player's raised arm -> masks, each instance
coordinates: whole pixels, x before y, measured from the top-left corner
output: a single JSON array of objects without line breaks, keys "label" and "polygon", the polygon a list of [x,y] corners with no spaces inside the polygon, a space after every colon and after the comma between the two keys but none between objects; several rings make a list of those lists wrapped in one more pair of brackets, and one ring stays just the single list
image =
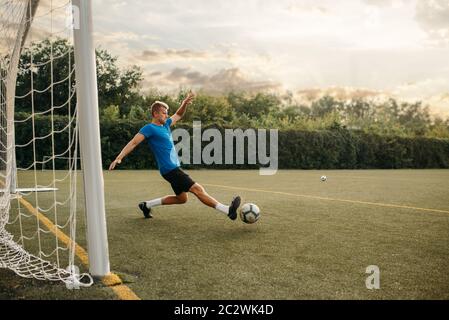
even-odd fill
[{"label": "player's raised arm", "polygon": [[189,92],[187,96],[182,102],[180,106],[176,112],[173,116],[171,116],[172,121],[171,125],[173,125],[183,117],[186,111],[188,105],[191,104],[191,103],[195,96],[193,92]]},{"label": "player's raised arm", "polygon": [[124,147],[120,153],[116,158],[110,165],[109,170],[113,170],[116,166],[118,164],[120,164],[123,158],[135,149],[136,146],[140,144],[144,139],[145,141],[145,137],[142,133],[137,133],[131,141]]}]

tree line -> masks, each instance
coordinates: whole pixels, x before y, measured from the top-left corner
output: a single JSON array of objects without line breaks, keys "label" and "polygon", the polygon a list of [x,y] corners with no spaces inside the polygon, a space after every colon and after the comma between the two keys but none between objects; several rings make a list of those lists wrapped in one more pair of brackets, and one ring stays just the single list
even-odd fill
[{"label": "tree line", "polygon": [[[431,117],[429,107],[420,102],[410,103],[397,101],[393,99],[379,102],[363,99],[340,100],[331,96],[324,96],[306,105],[295,101],[291,93],[278,94],[262,92],[254,93],[234,91],[215,96],[199,90],[197,96],[180,124],[189,128],[195,120],[202,121],[203,126],[213,125],[219,128],[271,128],[280,130],[280,154],[284,154],[284,167],[289,168],[316,168],[329,167],[333,168],[410,167],[447,167],[448,155],[449,119]],[[187,93],[188,88],[181,88],[175,93],[162,92],[154,88],[142,88],[143,72],[138,66],[119,67],[118,59],[100,47],[96,52],[99,105],[104,160],[109,161],[143,124],[151,119],[149,107],[156,100],[165,101],[170,107],[171,114],[175,111]],[[62,107],[76,106],[75,81],[73,48],[65,39],[58,39],[52,42],[45,40],[22,52],[20,62],[16,93],[20,98],[16,99],[15,111],[17,119],[24,119],[33,112],[38,113],[41,126],[45,129],[49,108],[53,105],[52,115],[63,120],[68,111]],[[20,125],[16,132],[18,142],[29,129],[20,131]],[[143,163],[136,166],[140,168],[153,164]],[[292,160],[296,153],[301,160]],[[28,94],[32,89],[40,93]],[[310,154],[316,154],[316,159],[312,159]]]},{"label": "tree line", "polygon": [[[309,130],[321,130],[339,127],[382,135],[391,135],[405,137],[424,137],[449,138],[449,119],[431,117],[429,107],[420,102],[411,103],[398,101],[394,99],[378,102],[361,98],[346,100],[340,100],[331,96],[324,96],[312,102],[308,105],[295,102],[291,92],[282,94],[266,93],[249,93],[241,91],[228,92],[221,95],[211,95],[200,90],[184,119],[183,123],[191,123],[195,120],[200,120],[205,124],[227,125],[233,127],[271,128]],[[18,74],[17,96],[26,95],[31,89],[30,83],[33,78],[33,89],[42,91],[49,87],[51,78],[53,82],[53,89],[35,95],[31,104],[31,95],[16,101],[16,112],[30,113],[32,104],[35,112],[40,112],[48,109],[52,100],[54,106],[64,105],[69,99],[73,104],[77,101],[74,94],[75,80],[73,65],[73,49],[65,39],[58,39],[52,43],[48,40],[37,43],[31,49],[23,51],[20,61],[20,70],[25,70]],[[117,61],[118,57],[113,56],[106,50],[97,48],[96,53],[100,116],[105,119],[134,121],[149,120],[151,116],[148,107],[156,100],[166,101],[173,113],[187,93],[187,89],[181,89],[176,93],[171,94],[152,88],[142,90],[143,72],[138,66],[119,68]],[[55,57],[52,63],[48,63],[51,55]],[[59,112],[56,108],[54,114]]]}]

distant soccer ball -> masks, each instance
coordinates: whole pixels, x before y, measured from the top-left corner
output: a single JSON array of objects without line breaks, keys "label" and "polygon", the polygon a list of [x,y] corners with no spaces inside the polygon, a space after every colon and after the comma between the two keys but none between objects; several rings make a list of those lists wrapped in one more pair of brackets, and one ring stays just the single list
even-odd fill
[{"label": "distant soccer ball", "polygon": [[327,179],[328,178],[324,175],[323,176],[322,175],[320,179],[322,180],[320,181],[326,181]]},{"label": "distant soccer ball", "polygon": [[242,221],[248,224],[251,224],[256,222],[260,217],[260,210],[258,206],[252,203],[246,203],[241,207],[240,212],[240,217]]}]

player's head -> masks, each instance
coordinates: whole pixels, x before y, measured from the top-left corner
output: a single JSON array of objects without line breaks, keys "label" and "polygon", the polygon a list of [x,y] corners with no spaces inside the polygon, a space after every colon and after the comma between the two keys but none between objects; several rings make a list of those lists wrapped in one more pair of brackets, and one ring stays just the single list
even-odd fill
[{"label": "player's head", "polygon": [[162,124],[166,124],[165,123],[169,116],[168,115],[168,111],[169,107],[166,103],[159,101],[155,101],[150,107],[151,112],[152,116],[153,119]]}]

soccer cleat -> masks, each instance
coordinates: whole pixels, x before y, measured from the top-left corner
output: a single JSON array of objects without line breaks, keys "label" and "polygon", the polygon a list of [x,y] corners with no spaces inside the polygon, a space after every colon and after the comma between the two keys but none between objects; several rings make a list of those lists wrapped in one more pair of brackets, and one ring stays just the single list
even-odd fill
[{"label": "soccer cleat", "polygon": [[147,207],[145,202],[141,202],[140,204],[139,202],[138,208],[142,210],[143,214],[146,219],[151,218],[152,218],[151,211],[151,207],[150,209],[148,208]]},{"label": "soccer cleat", "polygon": [[240,196],[236,196],[232,201],[230,206],[229,209],[228,217],[232,220],[235,220],[237,217],[237,209],[239,208],[241,201],[241,200]]}]

